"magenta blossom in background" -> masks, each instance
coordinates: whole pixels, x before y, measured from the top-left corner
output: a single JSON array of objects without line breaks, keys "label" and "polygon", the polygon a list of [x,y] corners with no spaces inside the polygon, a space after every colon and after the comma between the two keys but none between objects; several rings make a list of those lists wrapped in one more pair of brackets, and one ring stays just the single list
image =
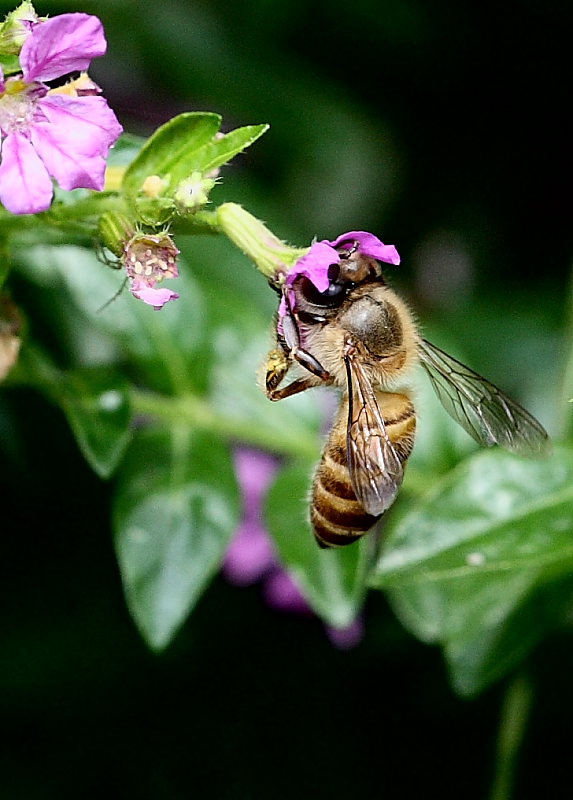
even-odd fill
[{"label": "magenta blossom in background", "polygon": [[277,568],[269,573],[264,583],[263,591],[266,602],[271,607],[281,611],[310,615],[311,611],[309,606],[292,576],[283,569]]},{"label": "magenta blossom in background", "polygon": [[[394,245],[386,245],[373,234],[363,231],[351,231],[341,235],[332,241],[324,240],[314,243],[306,254],[297,261],[286,276],[286,287],[291,286],[300,275],[304,275],[312,282],[319,292],[325,292],[329,285],[329,268],[339,263],[340,259],[339,251],[357,248],[358,252],[365,256],[396,265],[400,264],[400,257]],[[282,333],[282,320],[287,312],[285,292],[282,297],[279,309],[279,333]]]},{"label": "magenta blossom in background", "polygon": [[85,188],[103,190],[106,157],[110,148],[122,132],[122,128],[104,98],[92,94],[76,96],[50,90],[46,82],[79,71],[85,71],[93,58],[105,54],[106,42],[101,23],[97,17],[78,13],[58,15],[32,26],[20,53],[21,74],[5,79],[0,69],[0,132],[1,136],[0,167],[0,201],[11,212],[17,214],[37,213],[49,208],[53,194],[51,178],[55,178],[63,189]]},{"label": "magenta blossom in background", "polygon": [[262,523],[261,516],[261,507],[263,498],[274,476],[278,465],[276,459],[263,452],[246,448],[238,448],[235,453],[235,468],[242,495],[243,507],[243,516],[242,521],[227,551],[223,566],[223,572],[230,582],[236,585],[249,585],[261,579],[276,563],[276,555],[271,541]]},{"label": "magenta blossom in background", "polygon": [[[262,500],[278,468],[277,459],[260,451],[240,447],[235,454],[235,466],[243,501],[243,519],[227,551],[223,565],[223,573],[231,583],[237,586],[246,586],[261,581],[265,600],[270,607],[280,611],[312,617],[312,611],[293,577],[280,565],[272,541],[262,522]],[[345,629],[326,628],[329,639],[338,649],[348,649],[358,644],[362,635],[362,622],[358,619]]]}]

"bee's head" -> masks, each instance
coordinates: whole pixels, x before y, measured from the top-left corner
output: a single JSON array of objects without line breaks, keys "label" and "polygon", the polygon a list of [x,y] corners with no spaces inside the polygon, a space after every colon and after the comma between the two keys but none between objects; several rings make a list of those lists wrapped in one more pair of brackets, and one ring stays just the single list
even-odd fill
[{"label": "bee's head", "polygon": [[340,256],[340,261],[331,265],[328,269],[329,286],[325,291],[320,292],[309,278],[303,275],[297,278],[294,284],[298,307],[308,305],[324,309],[335,309],[339,307],[353,288],[368,281],[383,282],[380,264],[374,259],[363,256],[356,251],[341,251]]}]

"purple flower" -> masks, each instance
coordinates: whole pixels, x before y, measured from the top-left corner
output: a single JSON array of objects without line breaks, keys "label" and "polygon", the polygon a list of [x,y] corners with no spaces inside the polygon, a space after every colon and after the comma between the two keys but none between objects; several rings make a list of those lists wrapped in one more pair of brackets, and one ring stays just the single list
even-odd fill
[{"label": "purple flower", "polygon": [[313,244],[305,255],[300,258],[289,272],[286,279],[286,283],[291,285],[299,275],[304,275],[315,285],[319,292],[327,291],[329,284],[328,270],[331,265],[338,263],[340,259],[338,253],[330,243],[325,240]]},{"label": "purple flower", "polygon": [[364,624],[361,618],[357,618],[347,626],[342,628],[335,628],[331,626],[326,626],[326,632],[331,643],[340,650],[347,650],[356,647],[360,642],[364,635]]},{"label": "purple flower", "polygon": [[[396,265],[400,263],[400,257],[394,245],[386,245],[372,234],[364,231],[351,231],[341,235],[332,241],[324,240],[314,243],[305,255],[298,260],[287,274],[285,283],[287,287],[291,286],[300,275],[304,275],[312,282],[319,292],[325,292],[329,285],[329,268],[340,262],[340,251],[356,250],[364,256]],[[285,298],[289,291],[283,293],[279,309],[279,333],[282,333],[282,320],[287,312],[287,302]]]},{"label": "purple flower", "polygon": [[[262,522],[262,500],[277,469],[277,459],[260,451],[240,447],[235,453],[235,466],[243,501],[243,519],[227,551],[223,565],[223,573],[230,582],[237,586],[247,586],[261,581],[265,601],[271,607],[279,611],[308,616],[312,616],[312,611],[293,577],[280,565],[271,539]],[[341,649],[348,649],[358,644],[362,635],[362,622],[358,619],[343,629],[325,628],[331,643]]]},{"label": "purple flower", "polygon": [[341,235],[333,241],[328,242],[329,245],[340,250],[348,250],[357,247],[359,253],[365,256],[396,265],[400,264],[400,257],[394,245],[384,245],[377,237],[370,233],[362,231],[352,231]]},{"label": "purple flower", "polygon": [[9,211],[16,214],[38,213],[49,208],[53,194],[51,178],[55,178],[64,190],[84,188],[102,190],[104,183],[105,161],[109,149],[121,133],[122,128],[104,98],[92,94],[71,96],[48,88],[47,82],[74,72],[87,70],[92,58],[105,54],[106,42],[101,23],[97,17],[78,13],[58,15],[33,26],[21,49],[20,56],[21,74],[5,78],[0,69],[0,131],[1,135],[0,200]]},{"label": "purple flower", "polygon": [[259,580],[277,563],[274,547],[261,521],[261,506],[264,495],[276,471],[276,459],[263,452],[246,448],[238,448],[235,454],[235,468],[242,493],[243,507],[243,519],[227,551],[223,567],[224,574],[234,585],[248,585]]},{"label": "purple flower", "polygon": [[264,596],[268,605],[276,610],[301,614],[311,614],[310,608],[293,577],[282,568],[277,568],[270,573],[267,577],[264,584]]}]

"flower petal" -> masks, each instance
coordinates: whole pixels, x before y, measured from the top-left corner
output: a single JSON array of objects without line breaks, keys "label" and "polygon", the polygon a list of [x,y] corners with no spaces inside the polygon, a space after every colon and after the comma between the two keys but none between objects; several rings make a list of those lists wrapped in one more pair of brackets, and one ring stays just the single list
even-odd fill
[{"label": "flower petal", "polygon": [[99,155],[90,156],[76,153],[67,147],[67,135],[63,135],[56,127],[48,123],[35,124],[31,132],[31,138],[35,149],[42,160],[50,175],[55,178],[63,189],[70,190],[77,188],[84,188],[100,190],[104,187],[106,160]]},{"label": "flower petal", "polygon": [[53,192],[52,183],[46,168],[37,154],[29,140],[21,134],[15,133],[8,135],[2,143],[2,160],[0,166],[0,202],[10,211],[15,214],[31,214],[47,210],[50,206]]},{"label": "flower petal", "polygon": [[104,55],[107,46],[102,24],[96,16],[80,13],[70,13],[56,16],[36,25],[22,47],[20,59],[24,80],[30,82],[35,80],[46,81],[77,71],[86,71],[93,58]]},{"label": "flower petal", "polygon": [[31,138],[35,148],[52,176],[56,178],[61,187],[66,190],[77,188],[103,189],[105,177],[105,160],[110,144],[114,141],[121,129],[113,113],[109,108],[104,98],[92,96],[77,98],[59,95],[43,98],[38,105],[46,119],[36,121],[31,128]]},{"label": "flower petal", "polygon": [[149,286],[142,281],[134,280],[131,285],[130,290],[135,297],[141,300],[145,303],[152,306],[157,310],[161,309],[168,301],[179,298],[178,294],[166,288],[156,289]]},{"label": "flower petal", "polygon": [[91,95],[78,97],[56,94],[50,94],[38,101],[38,108],[42,113],[45,119],[58,127],[62,138],[67,136],[70,148],[79,153],[90,155],[97,153],[105,157],[109,149],[121,134],[123,129],[119,123],[114,113],[109,107],[104,97]]},{"label": "flower petal", "polygon": [[340,259],[338,254],[328,242],[323,241],[314,243],[306,254],[297,261],[287,275],[287,283],[292,284],[299,275],[304,275],[313,283],[319,292],[327,291],[329,284],[328,272],[330,266],[338,263]]},{"label": "flower petal", "polygon": [[361,231],[352,231],[341,235],[333,241],[324,240],[324,242],[335,248],[351,247],[357,243],[358,244],[359,252],[365,256],[396,265],[400,264],[400,257],[394,245],[385,245],[375,236],[369,232]]},{"label": "flower petal", "polygon": [[269,453],[246,447],[238,447],[234,454],[234,464],[238,482],[242,495],[245,515],[249,518],[261,517],[261,505],[265,492],[272,481],[278,467],[277,459]]},{"label": "flower petal", "polygon": [[258,520],[243,521],[239,527],[227,550],[223,564],[223,571],[227,579],[236,586],[245,586],[256,582],[277,563],[273,544],[267,532]]},{"label": "flower petal", "polygon": [[264,596],[268,605],[277,610],[291,612],[301,614],[310,614],[311,612],[309,607],[297,584],[291,575],[281,568],[278,568],[268,576],[265,582],[264,589]]}]

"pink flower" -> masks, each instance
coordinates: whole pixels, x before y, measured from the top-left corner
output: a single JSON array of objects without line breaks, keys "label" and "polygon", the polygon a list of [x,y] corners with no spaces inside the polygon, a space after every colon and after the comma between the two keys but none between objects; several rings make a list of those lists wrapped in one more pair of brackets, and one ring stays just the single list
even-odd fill
[{"label": "pink flower", "polygon": [[313,244],[305,255],[300,258],[289,272],[286,279],[286,284],[292,284],[299,275],[305,275],[315,286],[319,292],[327,291],[329,284],[328,270],[331,265],[338,263],[340,259],[338,253],[330,243],[325,240]]},{"label": "pink flower", "polygon": [[377,237],[370,233],[362,231],[352,231],[341,235],[332,241],[328,242],[329,245],[340,250],[349,250],[353,248],[357,248],[359,253],[367,257],[395,265],[400,264],[400,257],[394,245],[384,245]]},{"label": "pink flower", "polygon": [[[356,251],[365,256],[396,265],[400,264],[400,257],[394,245],[386,245],[372,234],[364,231],[351,231],[341,235],[332,241],[324,240],[314,243],[306,254],[297,261],[288,273],[286,279],[286,287],[291,286],[300,275],[307,277],[321,293],[328,289],[330,282],[329,273],[330,267],[340,262],[340,251]],[[282,320],[287,312],[287,305],[285,297],[289,292],[283,292],[279,309],[278,331],[282,333]]]},{"label": "pink flower", "polygon": [[60,15],[34,25],[24,43],[20,53],[21,74],[5,78],[0,69],[0,131],[1,137],[0,200],[9,211],[16,214],[38,213],[49,208],[53,194],[51,178],[55,178],[63,189],[87,188],[101,190],[104,184],[105,160],[109,149],[121,133],[122,128],[104,98],[92,94],[73,96],[50,90],[45,83],[73,72],[86,70],[92,58],[105,54],[106,42],[101,23],[95,16],[73,13]]}]

